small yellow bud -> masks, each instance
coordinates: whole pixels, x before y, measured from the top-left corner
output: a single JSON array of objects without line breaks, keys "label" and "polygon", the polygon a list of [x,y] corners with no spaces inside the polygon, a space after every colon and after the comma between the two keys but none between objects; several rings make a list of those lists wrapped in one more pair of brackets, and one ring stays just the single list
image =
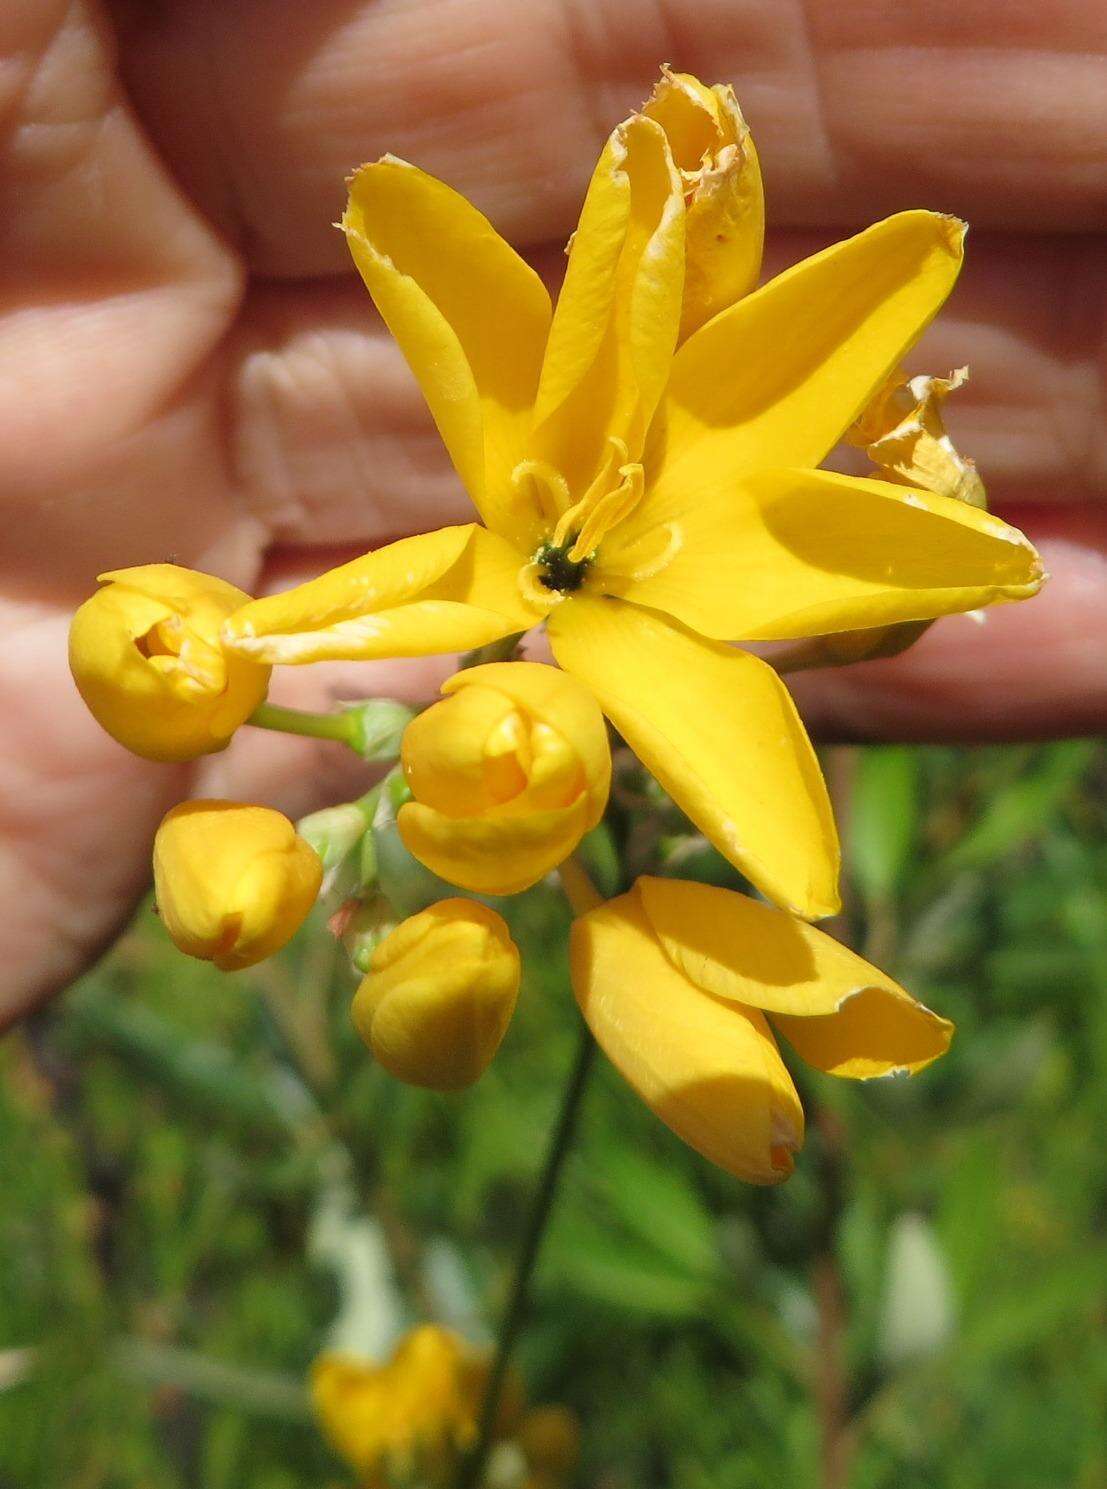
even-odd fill
[{"label": "small yellow bud", "polygon": [[453,899],[440,902],[404,921],[375,947],[370,958],[370,970],[355,995],[351,1014],[359,1033],[379,1063],[399,1080],[437,1090],[458,1090],[473,1083],[483,1072],[498,1049],[514,1011],[521,976],[520,957],[502,917],[474,900]]},{"label": "small yellow bud", "polygon": [[218,800],[185,801],[165,815],[154,842],[155,897],[161,918],[176,945],[187,954],[213,963],[226,972],[256,964],[281,948],[299,928],[314,903],[322,881],[323,865],[316,851],[297,834],[292,823],[278,811],[265,807]]},{"label": "small yellow bud", "polygon": [[446,697],[417,717],[405,731],[401,755],[404,773],[414,799],[402,807],[396,820],[408,851],[441,878],[475,892],[504,896],[528,888],[569,856],[583,835],[598,824],[605,808],[610,782],[610,754],[603,717],[593,697],[567,674],[549,665],[518,662],[492,663],[456,673],[443,687]]},{"label": "small yellow bud", "polygon": [[70,630],[69,662],[78,690],[94,717],[111,736],[136,754],[160,761],[182,761],[223,749],[235,731],[265,698],[271,668],[240,658],[224,650],[219,638],[224,620],[251,598],[221,579],[169,564],[154,564],[101,574],[102,587],[76,611]]},{"label": "small yellow bud", "polygon": [[706,321],[745,295],[755,286],[760,273],[764,234],[764,201],[758,158],[750,133],[730,85],[707,86],[689,74],[674,73],[667,67],[641,113],[663,127],[683,183],[686,209],[685,282],[679,341],[685,340]]}]

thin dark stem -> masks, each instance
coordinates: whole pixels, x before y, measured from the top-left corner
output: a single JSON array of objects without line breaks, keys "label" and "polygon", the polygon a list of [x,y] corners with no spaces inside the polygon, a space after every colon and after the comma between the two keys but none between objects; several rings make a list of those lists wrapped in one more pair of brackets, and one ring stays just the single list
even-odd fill
[{"label": "thin dark stem", "polygon": [[494,1439],[504,1386],[513,1351],[528,1309],[530,1284],[565,1162],[570,1150],[596,1048],[592,1034],[582,1020],[576,1055],[566,1087],[516,1264],[512,1286],[482,1404],[476,1445],[460,1466],[455,1489],[475,1489],[480,1483]]}]

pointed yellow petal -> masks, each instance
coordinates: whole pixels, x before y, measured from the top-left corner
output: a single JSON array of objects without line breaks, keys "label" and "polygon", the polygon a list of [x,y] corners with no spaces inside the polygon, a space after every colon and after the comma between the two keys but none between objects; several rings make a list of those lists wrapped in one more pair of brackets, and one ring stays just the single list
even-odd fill
[{"label": "pointed yellow petal", "polygon": [[705,1158],[748,1183],[771,1184],[788,1177],[803,1139],[803,1112],[762,1013],[705,995],[686,979],[664,954],[643,913],[634,890],[577,919],[571,931],[570,962],[573,987],[583,1015],[609,1059],[662,1121]]},{"label": "pointed yellow petal", "polygon": [[817,760],[786,689],[769,666],[752,655],[700,639],[651,612],[611,600],[575,594],[556,608],[548,624],[552,647],[561,665],[592,689],[604,711],[657,780],[721,852],[773,901],[810,919],[825,916],[837,910],[838,845],[831,810]]},{"label": "pointed yellow petal", "polygon": [[695,883],[644,877],[636,882],[646,917],[673,966],[704,992],[772,1013],[774,1022],[810,1063],[833,1074],[864,1078],[897,1070],[918,1071],[946,1051],[952,1035],[952,1024],[932,1013],[891,979],[844,946],[805,922],[731,891]]},{"label": "pointed yellow petal", "polygon": [[432,177],[392,156],[362,167],[350,181],[350,199],[342,224],[353,258],[381,314],[414,371],[457,470],[488,526],[509,536],[528,536],[530,518],[509,478],[514,466],[521,461],[550,320],[550,300],[541,280],[463,197]]},{"label": "pointed yellow petal", "polygon": [[641,112],[664,127],[681,178],[686,202],[686,266],[680,336],[682,342],[705,322],[749,292],[759,278],[764,234],[764,202],[758,155],[731,86],[706,86],[690,74],[675,73],[663,66],[663,76]]},{"label": "pointed yellow petal", "polygon": [[701,466],[709,461],[722,483],[759,467],[818,465],[938,311],[953,286],[961,265],[964,227],[958,220],[920,210],[896,215],[796,265],[701,328],[678,351],[666,400],[667,430],[650,457],[676,467],[694,450]]},{"label": "pointed yellow petal", "polygon": [[571,854],[586,831],[593,825],[588,797],[582,794],[566,807],[517,815],[508,810],[467,818],[454,817],[417,802],[407,802],[398,813],[397,824],[404,843],[413,856],[447,882],[478,894],[505,895],[519,893],[535,884]]},{"label": "pointed yellow petal", "polygon": [[[721,483],[707,455],[686,461],[679,473],[666,472],[638,510],[604,542],[596,580],[608,592],[672,614],[695,631],[720,639],[783,639],[932,618],[1032,596],[1044,580],[1039,556],[1019,531],[990,514],[953,499],[883,481],[853,478],[825,471],[778,470],[749,473],[734,486]],[[658,529],[679,535],[670,562],[642,578],[633,578],[634,552]]]},{"label": "pointed yellow petal", "polygon": [[635,115],[613,132],[598,163],[571,246],[566,278],[554,316],[535,409],[534,449],[565,475],[575,498],[580,496],[603,458],[608,437],[625,441],[631,462],[638,459],[645,433],[668,376],[680,318],[684,268],[683,195],[663,129],[654,122]]},{"label": "pointed yellow petal", "polygon": [[886,994],[896,985],[883,978],[881,987],[868,986],[846,1000],[836,1013],[813,1017],[773,1014],[772,1023],[807,1063],[820,1070],[839,1077],[863,1080],[892,1074],[917,1073],[949,1050],[955,1026],[911,999],[911,1006]]},{"label": "pointed yellow petal", "polygon": [[245,605],[228,620],[223,633],[224,645],[239,655],[288,665],[331,659],[367,659],[426,655],[468,649],[529,628],[541,619],[541,612],[524,601],[518,583],[519,555],[505,540],[474,525],[447,528],[397,541],[289,590]]}]

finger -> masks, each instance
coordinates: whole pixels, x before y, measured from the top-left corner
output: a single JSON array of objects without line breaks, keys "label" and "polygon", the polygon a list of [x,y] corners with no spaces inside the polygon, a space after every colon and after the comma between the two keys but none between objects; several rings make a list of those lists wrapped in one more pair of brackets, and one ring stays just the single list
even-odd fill
[{"label": "finger", "polygon": [[[0,78],[8,95],[0,146],[0,364],[11,373],[0,382],[0,498],[19,514],[0,525],[4,564],[33,580],[63,566],[75,546],[90,561],[106,556],[109,540],[120,532],[144,547],[170,543],[173,530],[186,530],[202,544],[213,539],[229,504],[208,433],[218,425],[217,404],[201,373],[237,307],[241,276],[236,263],[185,201],[140,133],[116,82],[109,35],[88,4],[18,0],[5,6],[0,27]],[[25,519],[37,504],[36,523]]]},{"label": "finger", "polygon": [[1012,513],[1040,548],[1050,578],[1041,593],[1028,602],[990,609],[979,616],[952,616],[937,623],[913,648],[896,658],[790,677],[788,683],[814,732],[823,739],[970,742],[990,740],[1044,739],[1101,732],[1107,723],[1107,659],[1102,640],[1107,631],[1107,512],[1058,508]]},{"label": "finger", "polygon": [[[351,281],[260,290],[250,301],[234,356],[227,407],[233,436],[232,462],[242,505],[282,543],[357,543],[469,518],[471,513],[415,384],[362,288]],[[1107,353],[1102,334],[1107,290],[1093,239],[1044,238],[1031,244],[973,234],[965,274],[945,312],[910,358],[910,370],[944,374],[967,361],[972,381],[946,407],[957,446],[977,460],[994,501],[1107,499],[1107,444],[1103,441],[1101,404]],[[784,234],[773,249],[775,269],[822,245],[808,235]]]},{"label": "finger", "polygon": [[0,684],[0,715],[5,720],[0,742],[0,901],[4,906],[4,954],[0,968],[0,1033],[15,1018],[77,976],[121,928],[149,879],[149,843],[163,813],[187,791],[185,771],[138,760],[104,734],[90,717],[67,673],[65,643],[69,615],[49,608],[4,604],[0,609],[5,642]]},{"label": "finger", "polygon": [[393,150],[469,195],[515,242],[536,243],[568,234],[602,137],[650,91],[660,60],[734,84],[757,138],[775,223],[859,223],[903,207],[932,206],[993,227],[1101,229],[1107,216],[1107,29],[1102,8],[1074,0],[1013,8],[1002,0],[942,8],[939,19],[910,6],[843,6],[832,0],[762,7],[723,0],[600,0],[587,6],[564,0],[505,6],[498,0],[425,0],[421,3],[259,0],[228,6],[216,0],[173,0],[153,8],[139,0],[119,0],[127,85],[172,168],[261,272],[285,275],[324,274],[342,268],[342,248],[327,228],[341,210],[342,180],[356,164]]}]

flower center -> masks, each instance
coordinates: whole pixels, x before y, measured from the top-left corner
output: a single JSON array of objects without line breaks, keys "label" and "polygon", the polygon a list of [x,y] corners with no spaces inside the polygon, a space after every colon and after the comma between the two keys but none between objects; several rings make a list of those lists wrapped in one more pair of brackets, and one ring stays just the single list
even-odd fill
[{"label": "flower center", "polygon": [[629,460],[625,441],[611,436],[602,464],[584,494],[574,502],[564,477],[552,467],[535,460],[523,461],[512,474],[516,489],[524,491],[545,520],[545,534],[520,574],[520,588],[527,599],[548,609],[550,593],[560,598],[581,589],[602,540],[634,511],[644,495],[644,474],[642,464]]},{"label": "flower center", "polygon": [[539,583],[547,589],[562,594],[572,593],[581,587],[591,560],[586,556],[582,558],[571,558],[572,541],[558,547],[548,541],[541,545],[535,553],[534,562],[537,568],[536,577]]}]

